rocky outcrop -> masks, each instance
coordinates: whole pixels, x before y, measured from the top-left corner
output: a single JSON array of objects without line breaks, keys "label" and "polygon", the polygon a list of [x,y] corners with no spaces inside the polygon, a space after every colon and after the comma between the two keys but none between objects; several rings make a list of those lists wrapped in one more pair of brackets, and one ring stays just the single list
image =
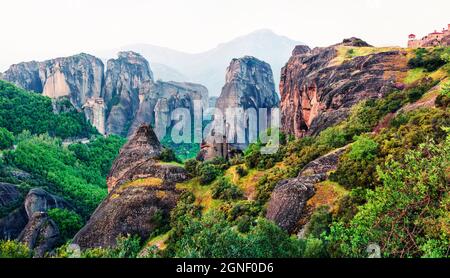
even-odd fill
[{"label": "rocky outcrop", "polygon": [[151,124],[158,127],[157,132],[158,138],[162,139],[174,122],[171,118],[171,112],[178,108],[186,108],[193,112],[196,99],[200,101],[200,109],[205,109],[208,105],[208,91],[203,85],[185,82],[172,82],[154,81],[153,74],[147,60],[137,53],[129,51],[119,52],[117,58],[108,60],[106,74],[102,63],[99,59],[87,54],[82,54],[39,62],[34,61],[13,65],[3,74],[1,78],[28,90],[43,94],[52,98],[67,97],[78,110],[83,110],[87,119],[94,125],[101,134],[116,134],[124,136],[131,136],[138,127],[144,123]]},{"label": "rocky outcrop", "polygon": [[106,132],[116,134],[126,135],[131,124],[135,116],[136,112],[139,108],[140,102],[146,94],[150,91],[150,87],[153,83],[153,73],[151,72],[149,64],[146,59],[137,53],[133,52],[118,52],[118,59],[110,59],[107,63],[107,68],[103,98],[106,104]]},{"label": "rocky outcrop", "polygon": [[12,205],[17,202],[21,199],[22,195],[16,185],[0,182],[0,209],[11,206]]},{"label": "rocky outcrop", "polygon": [[28,222],[28,216],[23,205],[8,214],[4,217],[0,219],[0,240],[9,239],[16,239],[24,228]]},{"label": "rocky outcrop", "polygon": [[398,85],[401,78],[407,70],[407,60],[406,53],[401,50],[385,50],[373,51],[366,55],[351,55],[350,49],[356,52],[358,47],[371,47],[366,43],[358,38],[345,39],[341,44],[310,50],[305,46],[297,46],[294,50],[291,57],[286,65],[282,70],[280,85],[281,105],[281,127],[283,132],[300,137],[307,135],[316,135],[322,130],[339,122],[347,117],[352,106],[364,99],[373,99],[382,97]]},{"label": "rocky outcrop", "polygon": [[[18,238],[20,233],[22,233],[26,226],[31,220],[34,214],[47,211],[54,208],[61,208],[72,209],[72,206],[60,197],[51,194],[40,188],[34,188],[29,191],[25,198],[24,203],[4,217],[0,219],[0,239],[14,239]],[[29,229],[36,226],[31,226],[27,228]]]},{"label": "rocky outcrop", "polygon": [[25,199],[24,207],[29,218],[36,212],[45,212],[51,209],[56,208],[71,208],[71,205],[69,204],[63,199],[57,196],[51,194],[40,188],[35,188],[30,190]]},{"label": "rocky outcrop", "polygon": [[[41,62],[31,61],[13,65],[4,73],[2,78],[19,86],[27,90],[34,91],[42,94],[51,98],[67,97],[77,109],[82,109],[88,102],[100,98],[104,80],[104,66],[101,60],[89,54],[82,53],[77,55],[53,59]],[[99,121],[90,114],[86,114],[87,118],[93,123]]]},{"label": "rocky outcrop", "polygon": [[107,179],[108,191],[110,191],[117,185],[129,180],[130,179],[124,178],[132,175],[127,172],[129,172],[138,166],[150,161],[152,164],[156,160],[161,153],[163,148],[152,129],[149,125],[143,125],[138,129],[133,137],[122,147],[116,160],[114,161]]},{"label": "rocky outcrop", "polygon": [[142,96],[141,103],[138,110],[128,131],[128,136],[132,135],[139,126],[145,123],[151,123],[155,128],[155,132],[158,138],[162,139],[176,121],[172,119],[172,112],[178,108],[184,108],[189,111],[192,122],[196,108],[198,113],[207,108],[208,102],[208,92],[205,86],[197,84],[185,82],[169,82],[157,81],[151,85],[150,90]]},{"label": "rocky outcrop", "polygon": [[339,158],[345,152],[346,146],[316,159],[309,163],[302,169],[297,177],[292,179],[284,180],[278,183],[275,188],[268,203],[266,218],[273,221],[282,228],[291,233],[298,228],[298,223],[302,216],[307,202],[315,194],[314,185],[317,183],[325,180],[328,176],[328,172],[336,170]]},{"label": "rocky outcrop", "polygon": [[109,195],[95,211],[86,225],[75,235],[73,242],[82,248],[107,247],[115,246],[117,237],[128,235],[138,235],[142,240],[146,240],[154,229],[161,225],[158,221],[159,216],[168,219],[171,209],[175,207],[180,193],[175,187],[175,183],[187,180],[187,173],[183,168],[162,163],[157,160],[162,148],[153,131],[147,124],[139,128],[129,142],[124,146],[114,164],[108,177],[108,185]]},{"label": "rocky outcrop", "polygon": [[[256,139],[262,131],[259,122],[264,122],[260,117],[259,108],[267,108],[266,119],[264,129],[270,127],[271,119],[271,108],[278,107],[279,99],[275,90],[272,71],[270,65],[253,57],[247,56],[237,59],[233,59],[227,69],[225,86],[224,84],[221,94],[215,103],[216,107],[223,114],[220,116],[214,115],[216,118],[210,133],[204,140],[201,151],[199,155],[199,159],[206,160],[218,156],[228,157],[228,152],[232,149],[243,150],[247,147],[249,143],[256,142]],[[228,144],[233,147],[229,148]]]},{"label": "rocky outcrop", "polygon": [[48,217],[47,213],[43,212],[34,212],[24,229],[19,236],[18,240],[27,245],[30,249],[34,251],[34,257],[42,257],[48,252],[55,248],[60,239],[60,235],[59,230],[57,226],[53,220]]}]

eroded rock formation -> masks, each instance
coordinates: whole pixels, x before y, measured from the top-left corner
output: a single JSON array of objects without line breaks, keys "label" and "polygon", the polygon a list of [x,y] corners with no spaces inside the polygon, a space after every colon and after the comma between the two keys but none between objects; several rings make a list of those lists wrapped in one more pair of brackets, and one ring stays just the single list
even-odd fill
[{"label": "eroded rock formation", "polygon": [[275,188],[268,203],[266,218],[273,221],[282,228],[291,233],[298,228],[298,223],[303,214],[307,201],[315,194],[314,185],[317,183],[325,180],[328,176],[328,172],[336,170],[338,161],[340,157],[344,152],[347,147],[343,147],[316,159],[306,165],[300,172],[296,178],[284,180],[278,183]]},{"label": "eroded rock formation", "polygon": [[147,123],[159,126],[157,134],[161,139],[174,123],[171,117],[171,112],[178,108],[186,108],[193,112],[196,99],[200,102],[200,109],[206,108],[208,104],[208,92],[206,87],[198,84],[183,82],[171,82],[155,81],[151,70],[148,61],[139,54],[131,51],[118,52],[118,58],[107,61],[107,70],[104,74],[104,64],[97,58],[87,54],[82,54],[39,62],[34,61],[13,65],[0,77],[25,89],[41,93],[54,99],[63,97],[67,97],[76,108],[85,112],[86,117],[98,130],[102,134],[116,134],[124,136],[131,136],[140,124]]},{"label": "eroded rock formation", "polygon": [[47,252],[52,250],[58,242],[59,238],[59,230],[56,224],[48,216],[46,212],[51,209],[56,208],[61,208],[72,209],[71,205],[61,198],[47,192],[40,188],[34,188],[29,191],[25,198],[24,203],[4,217],[0,219],[0,239],[16,239],[26,244],[33,251],[36,257],[41,257]]},{"label": "eroded rock formation", "polygon": [[341,44],[309,50],[307,46],[297,46],[294,50],[291,57],[286,65],[282,70],[280,85],[281,103],[280,102],[282,131],[300,137],[307,135],[316,135],[322,130],[343,120],[348,116],[350,108],[355,104],[365,99],[382,97],[388,92],[397,86],[399,81],[408,69],[406,53],[401,50],[374,51],[372,54],[351,56],[347,51],[361,47],[371,47],[366,43],[358,38],[345,39]]},{"label": "eroded rock formation", "polygon": [[[222,115],[213,115],[214,120],[210,130],[205,133],[209,134],[204,138],[198,158],[200,160],[208,160],[218,156],[227,158],[233,150],[243,150],[247,147],[249,143],[255,142],[261,132],[271,126],[271,109],[277,107],[279,103],[279,98],[275,90],[272,71],[270,65],[254,57],[247,56],[237,59],[233,59],[227,69],[225,84],[220,95],[215,102],[215,106]],[[259,108],[266,108],[266,113],[260,113]],[[265,123],[261,128],[260,121]],[[265,117],[265,120],[260,117]]]},{"label": "eroded rock formation", "polygon": [[55,248],[57,244],[60,239],[60,233],[58,227],[54,221],[50,218],[48,216],[46,212],[38,212],[34,212],[27,224],[19,236],[18,240],[26,244],[30,249],[34,251],[34,257],[42,257],[48,252]]},{"label": "eroded rock formation", "polygon": [[163,163],[157,160],[162,148],[153,131],[148,125],[143,125],[137,130],[128,143],[124,146],[114,164],[108,177],[108,183],[109,195],[100,205],[93,214],[88,222],[75,236],[73,242],[77,244],[83,249],[97,247],[108,247],[115,246],[117,237],[128,235],[139,235],[142,240],[146,240],[154,229],[158,227],[157,215],[168,219],[171,209],[175,207],[180,193],[175,187],[175,183],[187,180],[187,174],[184,168]]}]

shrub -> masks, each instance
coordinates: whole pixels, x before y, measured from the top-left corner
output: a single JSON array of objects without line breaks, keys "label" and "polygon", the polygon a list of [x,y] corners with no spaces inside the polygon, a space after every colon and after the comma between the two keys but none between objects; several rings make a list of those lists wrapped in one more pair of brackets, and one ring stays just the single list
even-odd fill
[{"label": "shrub", "polygon": [[8,240],[4,241],[0,241],[0,258],[31,258],[32,256],[32,251],[24,244],[17,241]]},{"label": "shrub", "polygon": [[329,211],[329,207],[327,206],[320,206],[322,207],[317,208],[312,215],[306,231],[306,236],[311,236],[316,238],[320,238],[321,234],[324,233],[328,234],[329,230],[329,226],[332,222],[332,216],[330,212]]},{"label": "shrub", "polygon": [[214,199],[231,200],[237,199],[242,197],[243,195],[242,191],[235,185],[230,182],[225,178],[222,178],[213,184],[212,188],[212,196]]},{"label": "shrub", "polygon": [[172,149],[168,148],[163,148],[163,149],[159,157],[160,160],[166,162],[177,162],[179,161],[176,156],[174,151]]},{"label": "shrub", "polygon": [[[395,257],[448,256],[449,252],[448,245],[450,238],[445,226],[438,223],[448,223],[449,219],[448,202],[448,173],[450,149],[450,135],[441,145],[431,141],[420,145],[419,150],[410,150],[398,161],[389,160],[383,167],[378,167],[377,171],[383,185],[367,192],[367,203],[361,206],[353,219],[349,223],[337,222],[332,225],[328,239],[332,246],[338,247],[343,256],[354,257],[367,257],[365,250],[369,243],[376,243],[380,245],[383,256]],[[430,247],[437,248],[431,251]]]},{"label": "shrub", "polygon": [[60,232],[61,238],[63,242],[64,242],[72,238],[83,226],[83,222],[81,216],[74,212],[66,209],[55,208],[48,211],[48,215],[57,225]]},{"label": "shrub", "polygon": [[351,149],[348,154],[348,158],[355,160],[371,160],[375,158],[378,148],[378,143],[366,136],[356,136],[356,141],[352,144]]},{"label": "shrub", "polygon": [[236,173],[240,176],[238,177],[243,177],[247,175],[248,173],[248,171],[242,166],[240,165],[236,167]]},{"label": "shrub", "polygon": [[200,178],[199,180],[202,185],[205,185],[210,183],[216,179],[216,177],[222,172],[213,165],[209,163],[205,163],[200,165],[199,166],[198,173]]},{"label": "shrub", "polygon": [[184,162],[184,166],[187,172],[193,177],[197,176],[198,175],[197,168],[200,162],[195,159],[189,159]]}]

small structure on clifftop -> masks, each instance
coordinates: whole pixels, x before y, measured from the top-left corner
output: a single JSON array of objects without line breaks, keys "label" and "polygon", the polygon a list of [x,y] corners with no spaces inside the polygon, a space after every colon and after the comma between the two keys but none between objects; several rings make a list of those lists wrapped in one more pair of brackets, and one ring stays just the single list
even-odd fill
[{"label": "small structure on clifftop", "polygon": [[449,46],[450,44],[450,24],[448,24],[448,28],[447,29],[443,28],[441,32],[435,31],[425,36],[420,39],[417,39],[415,34],[410,34],[408,37],[408,48],[430,47],[437,46]]}]

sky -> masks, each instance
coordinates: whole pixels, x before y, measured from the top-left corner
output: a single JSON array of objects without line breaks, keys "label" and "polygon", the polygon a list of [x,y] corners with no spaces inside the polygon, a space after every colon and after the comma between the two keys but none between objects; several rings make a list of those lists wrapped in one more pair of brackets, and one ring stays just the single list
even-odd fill
[{"label": "sky", "polygon": [[450,0],[316,0],[312,1],[294,0],[38,0],[2,0],[0,7],[0,71],[6,70],[10,64],[32,60],[41,60],[84,52],[115,49],[125,45],[137,43],[147,43],[192,53],[201,52],[212,48],[219,44],[259,29],[270,29],[276,33],[306,43],[311,46],[325,46],[339,42],[344,38],[354,36],[359,37],[376,46],[405,46],[408,34],[413,33],[422,36],[436,29],[440,30],[450,22]]}]

